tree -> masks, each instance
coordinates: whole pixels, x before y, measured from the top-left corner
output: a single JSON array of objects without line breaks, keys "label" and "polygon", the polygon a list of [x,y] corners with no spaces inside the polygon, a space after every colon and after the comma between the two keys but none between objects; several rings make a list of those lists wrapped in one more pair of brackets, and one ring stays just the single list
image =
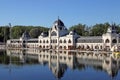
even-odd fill
[{"label": "tree", "polygon": [[93,36],[102,36],[102,34],[106,33],[108,28],[110,25],[109,23],[105,23],[103,24],[98,24],[94,25],[91,29],[91,31],[90,35]]},{"label": "tree", "polygon": [[23,26],[14,26],[13,28],[12,26],[11,33],[11,37],[14,38],[20,38],[22,34],[25,30]]},{"label": "tree", "polygon": [[79,25],[75,25],[69,28],[71,29],[68,30],[75,30],[77,34],[81,35],[82,36],[86,35],[85,34],[85,29],[86,25],[84,24],[85,25],[81,24],[77,24]]},{"label": "tree", "polygon": [[41,31],[39,28],[35,28],[31,29],[29,33],[32,38],[36,38],[40,35]]}]

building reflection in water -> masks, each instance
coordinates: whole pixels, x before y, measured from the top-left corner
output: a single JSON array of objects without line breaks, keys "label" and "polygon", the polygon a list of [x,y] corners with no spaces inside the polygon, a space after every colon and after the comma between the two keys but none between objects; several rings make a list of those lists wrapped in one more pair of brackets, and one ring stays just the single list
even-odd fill
[{"label": "building reflection in water", "polygon": [[42,65],[48,64],[49,67],[52,72],[57,79],[59,79],[64,76],[64,74],[67,69],[67,68],[74,69],[82,70],[86,68],[86,66],[90,66],[94,68],[95,70],[99,70],[107,72],[110,76],[110,77],[115,78],[117,75],[118,71],[120,67],[120,59],[115,57],[114,55],[113,57],[113,54],[98,53],[100,52],[94,53],[78,52],[62,51],[55,51],[43,50],[31,49],[28,49],[24,50],[7,50],[7,55],[14,57],[18,57],[20,62],[24,64],[26,63],[30,60],[34,60],[33,63],[37,63],[44,64]]}]

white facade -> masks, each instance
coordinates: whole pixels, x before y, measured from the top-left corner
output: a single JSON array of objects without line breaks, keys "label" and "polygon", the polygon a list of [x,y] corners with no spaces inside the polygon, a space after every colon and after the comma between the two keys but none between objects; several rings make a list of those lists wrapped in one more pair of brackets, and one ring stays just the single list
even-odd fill
[{"label": "white facade", "polygon": [[66,27],[65,27],[63,22],[59,19],[57,20],[53,23],[53,25],[51,29],[50,27],[48,34],[44,33],[45,32],[41,33],[41,35],[36,39],[31,39],[28,34],[27,32],[23,33],[22,37],[19,39],[12,39],[7,41],[7,47],[12,48],[34,48],[51,49],[72,49],[89,50],[114,50],[119,48],[120,44],[119,42],[120,42],[119,34],[116,33],[116,29],[114,25],[110,26],[108,29],[107,33],[102,35],[103,36],[86,36],[88,37],[81,36],[76,33],[73,31],[71,31],[69,32]]}]

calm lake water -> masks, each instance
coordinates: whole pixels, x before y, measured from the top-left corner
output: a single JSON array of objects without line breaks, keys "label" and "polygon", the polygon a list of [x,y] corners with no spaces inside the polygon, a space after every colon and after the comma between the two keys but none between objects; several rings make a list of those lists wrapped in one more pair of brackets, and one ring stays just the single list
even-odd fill
[{"label": "calm lake water", "polygon": [[77,53],[68,51],[56,51],[38,50],[34,50],[28,49],[30,50],[10,50],[0,51],[0,80],[120,80],[120,61],[119,56],[115,56],[112,54],[108,54],[97,52],[92,53],[78,52]]}]

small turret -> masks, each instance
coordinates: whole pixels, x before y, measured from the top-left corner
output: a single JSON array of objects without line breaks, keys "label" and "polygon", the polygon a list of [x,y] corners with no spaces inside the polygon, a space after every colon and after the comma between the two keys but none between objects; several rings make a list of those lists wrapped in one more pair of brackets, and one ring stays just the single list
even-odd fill
[{"label": "small turret", "polygon": [[30,37],[29,33],[26,31],[22,34],[22,37],[20,38],[25,39],[29,39]]},{"label": "small turret", "polygon": [[116,27],[115,24],[113,24],[108,28],[107,33],[117,33]]}]

